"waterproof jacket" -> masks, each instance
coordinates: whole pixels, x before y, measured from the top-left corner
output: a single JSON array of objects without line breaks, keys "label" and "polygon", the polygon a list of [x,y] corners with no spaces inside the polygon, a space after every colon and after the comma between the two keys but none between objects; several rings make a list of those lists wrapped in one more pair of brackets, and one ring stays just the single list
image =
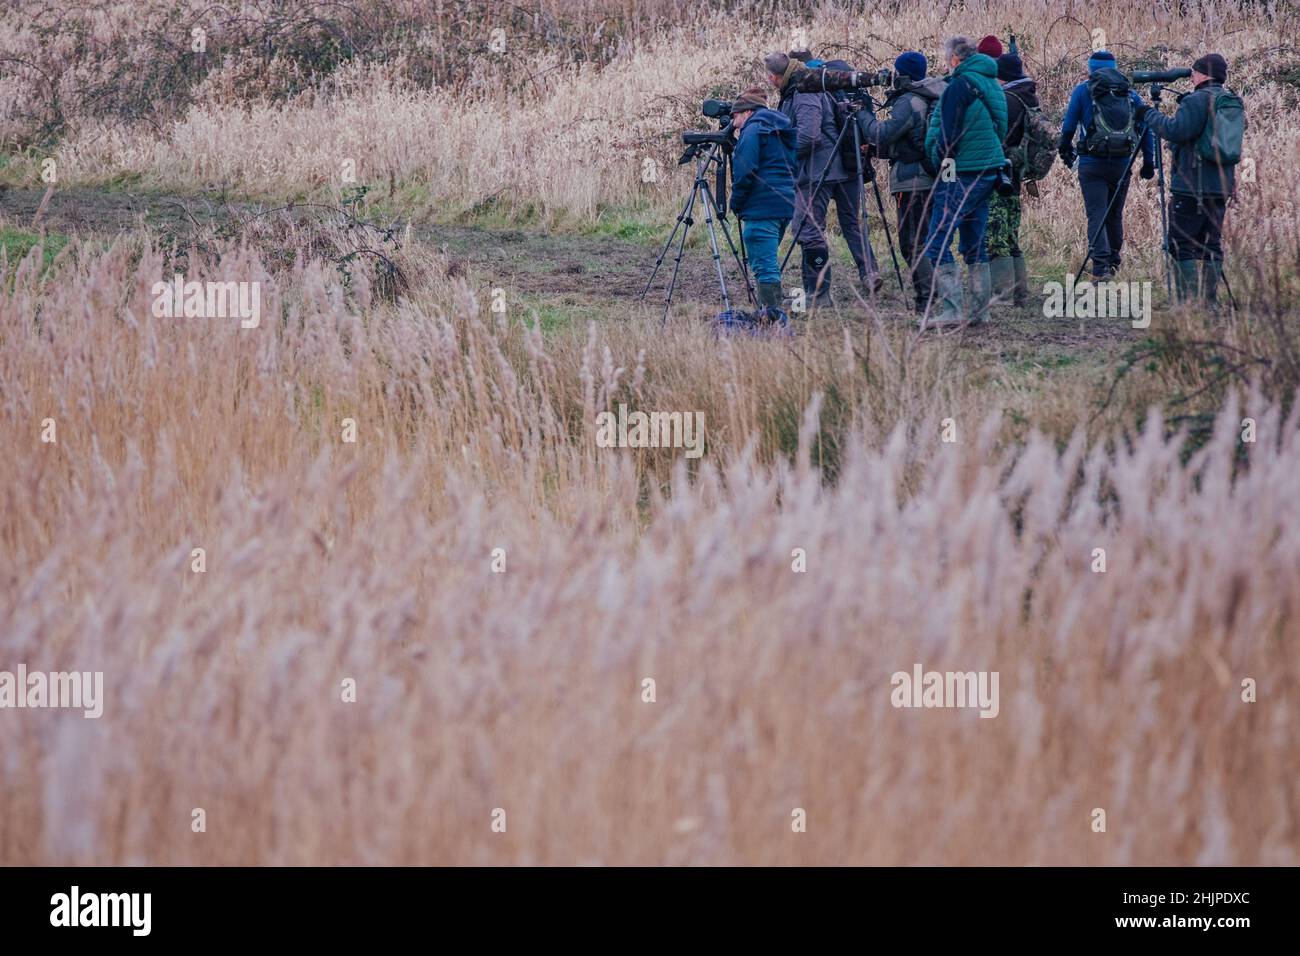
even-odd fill
[{"label": "waterproof jacket", "polygon": [[826,92],[803,93],[796,90],[797,74],[808,69],[801,63],[793,59],[782,80],[778,110],[791,121],[797,132],[798,185],[802,187],[815,184],[826,170],[825,183],[839,182],[849,178],[835,146],[839,131],[836,121],[836,106],[831,96]]},{"label": "waterproof jacket", "polygon": [[1002,144],[1007,132],[1007,108],[1006,97],[997,78],[997,63],[986,54],[976,53],[960,63],[951,75],[937,106],[931,113],[926,139],[926,150],[934,166],[939,168],[945,158],[954,158],[958,174],[990,174],[1007,164]]},{"label": "waterproof jacket", "polygon": [[934,178],[926,171],[922,162],[928,128],[928,114],[940,99],[947,83],[940,77],[928,77],[901,90],[892,90],[886,101],[890,108],[890,118],[882,122],[878,120],[872,110],[862,109],[857,115],[862,142],[874,145],[877,155],[889,161],[890,167],[889,189],[892,193],[930,190]]},{"label": "waterproof jacket", "polygon": [[731,210],[742,220],[791,220],[794,212],[797,133],[788,118],[779,112],[769,109],[760,109],[753,113],[742,128],[732,158],[733,179],[730,203]]},{"label": "waterproof jacket", "polygon": [[[1008,111],[1008,121],[1007,134],[1004,142],[1005,152],[1020,145],[1024,137],[1025,123],[1029,108],[1041,106],[1037,93],[1036,82],[1031,78],[1026,77],[1022,79],[1007,82],[1002,84],[1006,99]],[[1022,171],[1013,168],[1012,173],[1013,181],[1017,188],[1021,185]]]},{"label": "waterproof jacket", "polygon": [[1220,85],[1209,79],[1183,98],[1174,116],[1166,117],[1154,108],[1144,116],[1154,133],[1169,142],[1173,160],[1170,188],[1174,194],[1232,195],[1235,190],[1235,164],[1222,166],[1201,160],[1197,152],[1197,142],[1210,118],[1210,111],[1214,99],[1224,88]]},{"label": "waterproof jacket", "polygon": [[[1064,118],[1059,142],[1071,144],[1077,148],[1076,133],[1079,141],[1083,140],[1083,133],[1091,124],[1094,108],[1086,81],[1077,85],[1072,92]],[[1142,134],[1141,146],[1144,162],[1149,165],[1154,162],[1154,140],[1150,131],[1146,130]],[[1114,159],[1078,154],[1079,166],[1106,166],[1115,164]],[[1142,105],[1141,97],[1134,91],[1130,91],[1130,97],[1135,107]]]}]

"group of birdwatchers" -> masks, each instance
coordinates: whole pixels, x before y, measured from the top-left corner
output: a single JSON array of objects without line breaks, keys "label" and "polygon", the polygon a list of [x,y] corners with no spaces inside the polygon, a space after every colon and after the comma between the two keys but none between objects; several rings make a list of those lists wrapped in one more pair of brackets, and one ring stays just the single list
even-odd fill
[{"label": "group of birdwatchers", "polygon": [[[888,189],[896,209],[898,247],[910,271],[914,303],[923,327],[979,326],[989,320],[991,304],[1029,304],[1028,273],[1020,242],[1022,190],[1031,192],[1057,157],[1076,173],[1087,219],[1088,255],[1093,281],[1109,280],[1122,265],[1124,204],[1133,167],[1144,180],[1154,177],[1159,138],[1170,145],[1170,168],[1167,241],[1177,301],[1217,302],[1223,266],[1222,234],[1226,202],[1233,195],[1244,120],[1240,98],[1226,89],[1227,63],[1220,54],[1206,53],[1191,64],[1192,93],[1182,94],[1175,115],[1167,116],[1141,98],[1108,50],[1094,51],[1087,60],[1088,78],[1074,87],[1059,128],[1043,113],[1035,84],[1016,51],[1005,51],[998,37],[951,36],[943,45],[946,76],[930,76],[924,54],[908,50],[895,59],[882,119],[845,93],[848,63],[816,60],[809,52],[771,52],[762,62],[780,102],[769,109],[767,91],[755,85],[733,101],[734,152],[731,208],[740,220],[761,316],[786,322],[778,247],[789,228],[801,252],[802,285],[807,308],[830,305],[831,256],[825,231],[829,204],[835,202],[839,224],[866,295],[878,292],[884,279],[860,219],[863,162],[853,155],[853,123],[859,150],[889,162]],[[951,247],[955,237],[966,280]]]}]

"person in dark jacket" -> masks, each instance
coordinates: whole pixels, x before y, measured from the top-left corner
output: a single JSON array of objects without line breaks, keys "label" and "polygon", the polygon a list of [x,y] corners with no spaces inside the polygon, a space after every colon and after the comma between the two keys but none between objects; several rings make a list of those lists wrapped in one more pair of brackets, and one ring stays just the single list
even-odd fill
[{"label": "person in dark jacket", "polygon": [[[1016,307],[1028,305],[1028,272],[1019,243],[1021,207],[1022,170],[1013,162],[1010,172],[1015,193],[1007,197],[994,192],[990,199],[988,240],[991,286],[995,302],[1013,301]],[[1025,125],[1029,109],[1040,107],[1035,81],[1024,73],[1022,62],[1016,54],[1002,54],[997,59],[999,79],[1006,97],[1008,117],[1004,151],[1008,156],[1014,155],[1025,134]]]},{"label": "person in dark jacket", "polygon": [[[805,93],[797,90],[798,74],[808,69],[803,63],[783,52],[768,54],[764,61],[771,83],[781,93],[778,109],[790,120],[797,132],[797,199],[795,215],[795,240],[802,248],[802,287],[817,306],[833,305],[830,293],[831,270],[829,246],[825,229],[827,209],[835,191],[848,177],[835,145],[838,135],[834,100],[825,92]],[[820,180],[823,186],[813,195],[813,188]]]},{"label": "person in dark jacket", "polygon": [[[1105,280],[1119,269],[1124,238],[1123,215],[1130,180],[1128,157],[1104,158],[1088,155],[1085,135],[1094,122],[1094,108],[1087,81],[1077,84],[1071,95],[1063,122],[1058,151],[1065,165],[1072,168],[1077,157],[1079,182],[1085,208],[1090,245],[1089,252],[1094,280]],[[1103,69],[1117,74],[1115,57],[1108,50],[1094,51],[1087,62],[1090,79]],[[1139,174],[1144,180],[1154,176],[1154,141],[1148,129],[1141,132],[1143,163]],[[1130,97],[1135,111],[1143,103],[1137,93],[1130,90]],[[1081,129],[1083,134],[1076,150],[1076,135]]]},{"label": "person in dark jacket", "polygon": [[[857,166],[845,158],[851,153],[851,142],[845,148],[841,156],[847,178],[833,185],[831,198],[835,204],[838,223],[858,271],[859,283],[868,294],[878,293],[883,285],[883,278],[871,244],[867,222],[861,214],[864,185],[864,179],[859,175]],[[791,52],[791,56],[801,61],[810,69],[824,69],[835,72],[852,71],[852,66],[842,59],[824,60],[813,57],[810,52]],[[831,97],[842,105],[844,92],[833,92]],[[852,136],[852,131],[844,133],[846,138]],[[869,172],[864,165],[863,174]]]},{"label": "person in dark jacket", "polygon": [[738,132],[738,140],[732,155],[732,187],[730,207],[742,222],[742,236],[756,283],[759,305],[768,310],[774,320],[782,311],[782,290],[778,248],[794,212],[797,133],[789,119],[779,112],[767,108],[766,93],[759,87],[751,87],[733,103],[733,126]]},{"label": "person in dark jacket", "polygon": [[895,83],[884,101],[890,117],[881,122],[872,110],[863,109],[856,114],[862,141],[875,149],[876,154],[890,163],[889,190],[896,203],[899,247],[911,270],[915,310],[924,315],[932,295],[934,275],[930,260],[923,254],[927,239],[934,179],[925,155],[925,141],[930,111],[942,96],[947,83],[940,77],[926,78],[927,62],[922,52],[905,51],[894,62]]},{"label": "person in dark jacket", "polygon": [[[955,36],[944,42],[945,59],[952,72],[936,108],[931,110],[926,138],[927,158],[939,172],[925,253],[935,270],[936,294],[942,305],[939,316],[925,316],[923,322],[930,325],[982,324],[988,320],[991,292],[986,235],[989,199],[999,172],[1008,164],[1001,145],[1007,133],[1007,100],[997,80],[996,61],[978,51],[969,37]],[[961,274],[950,247],[955,233],[960,235],[959,248],[968,268],[971,294],[969,314],[964,313]]]},{"label": "person in dark jacket", "polygon": [[1139,117],[1149,124],[1155,134],[1169,143],[1173,161],[1168,219],[1170,252],[1175,262],[1175,287],[1179,301],[1186,301],[1199,295],[1212,304],[1217,301],[1217,289],[1223,270],[1222,231],[1227,202],[1235,193],[1235,163],[1209,163],[1198,155],[1197,143],[1206,127],[1213,122],[1212,107],[1217,96],[1224,91],[1228,69],[1226,60],[1221,55],[1211,53],[1197,59],[1192,66],[1193,92],[1183,96],[1174,117],[1166,117],[1147,103],[1139,108]]}]

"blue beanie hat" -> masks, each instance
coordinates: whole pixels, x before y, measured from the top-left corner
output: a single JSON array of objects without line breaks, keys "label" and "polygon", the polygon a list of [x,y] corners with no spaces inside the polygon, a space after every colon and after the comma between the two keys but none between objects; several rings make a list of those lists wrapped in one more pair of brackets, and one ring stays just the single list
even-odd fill
[{"label": "blue beanie hat", "polygon": [[922,53],[914,51],[908,51],[899,55],[894,62],[894,69],[896,73],[904,74],[914,81],[920,81],[924,79],[927,73],[928,65],[925,57]]},{"label": "blue beanie hat", "polygon": [[1092,73],[1104,68],[1116,68],[1116,59],[1113,53],[1106,50],[1099,50],[1092,53],[1088,60],[1088,72]]}]

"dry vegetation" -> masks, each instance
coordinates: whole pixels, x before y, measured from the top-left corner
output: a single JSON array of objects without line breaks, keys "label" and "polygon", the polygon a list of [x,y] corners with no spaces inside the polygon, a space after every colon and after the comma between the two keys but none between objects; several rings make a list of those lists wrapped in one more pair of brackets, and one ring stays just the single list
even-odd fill
[{"label": "dry vegetation", "polygon": [[[1300,251],[1292,175],[1300,107],[1284,75],[1300,54],[1277,43],[1295,11],[1211,1],[1134,16],[1132,4],[970,3],[965,11],[904,1],[813,14],[809,36],[875,57],[1014,22],[1049,98],[1061,103],[1094,22],[1144,56],[1168,44],[1175,59],[1213,39],[1246,85],[1259,180],[1238,205],[1230,238],[1244,308],[1229,319],[1166,311],[1110,396],[979,374],[958,337],[920,342],[876,320],[781,342],[716,338],[702,325],[640,312],[550,332],[489,311],[485,283],[412,238],[388,236],[381,262],[343,225],[315,231],[274,219],[188,243],[139,232],[0,263],[0,669],[103,670],[107,700],[99,721],[60,711],[0,711],[0,863],[455,863],[1300,864],[1297,603],[1300,598],[1300,434],[1295,313]],[[339,158],[356,155],[362,182],[389,183],[414,218],[494,201],[503,215],[583,221],[617,206],[662,219],[682,182],[640,183],[640,157],[666,156],[705,92],[734,90],[793,21],[756,33],[759,3],[742,20],[692,3],[354,4],[321,21],[310,4],[253,4],[212,27],[209,61],[184,59],[185,37],[203,5],[13,5],[5,14],[4,53],[24,63],[0,72],[7,177],[20,181],[52,154],[63,182],[137,181],[175,190],[213,182],[254,196],[331,198]],[[707,454],[598,449],[596,414],[617,404],[705,413]],[[192,279],[263,280],[262,323],[153,317],[151,286],[180,268]],[[919,661],[928,669],[1001,673],[1001,714],[893,709],[889,676]],[[1058,171],[1030,216],[1032,255],[1060,266],[1081,227],[1069,181]],[[518,44],[503,65],[486,53],[486,31],[505,17]],[[162,87],[140,75],[167,42],[175,46]],[[1134,235],[1151,235],[1155,205],[1133,202]],[[793,808],[808,810],[808,833],[791,833]],[[1108,832],[1090,831],[1094,807],[1107,809]],[[207,810],[207,833],[190,832],[194,807]],[[1259,702],[1242,702],[1242,679],[1258,681]],[[38,440],[46,418],[57,421],[57,445]],[[508,811],[508,832],[489,831],[496,807]],[[357,443],[341,442],[342,419],[357,422]]]}]

